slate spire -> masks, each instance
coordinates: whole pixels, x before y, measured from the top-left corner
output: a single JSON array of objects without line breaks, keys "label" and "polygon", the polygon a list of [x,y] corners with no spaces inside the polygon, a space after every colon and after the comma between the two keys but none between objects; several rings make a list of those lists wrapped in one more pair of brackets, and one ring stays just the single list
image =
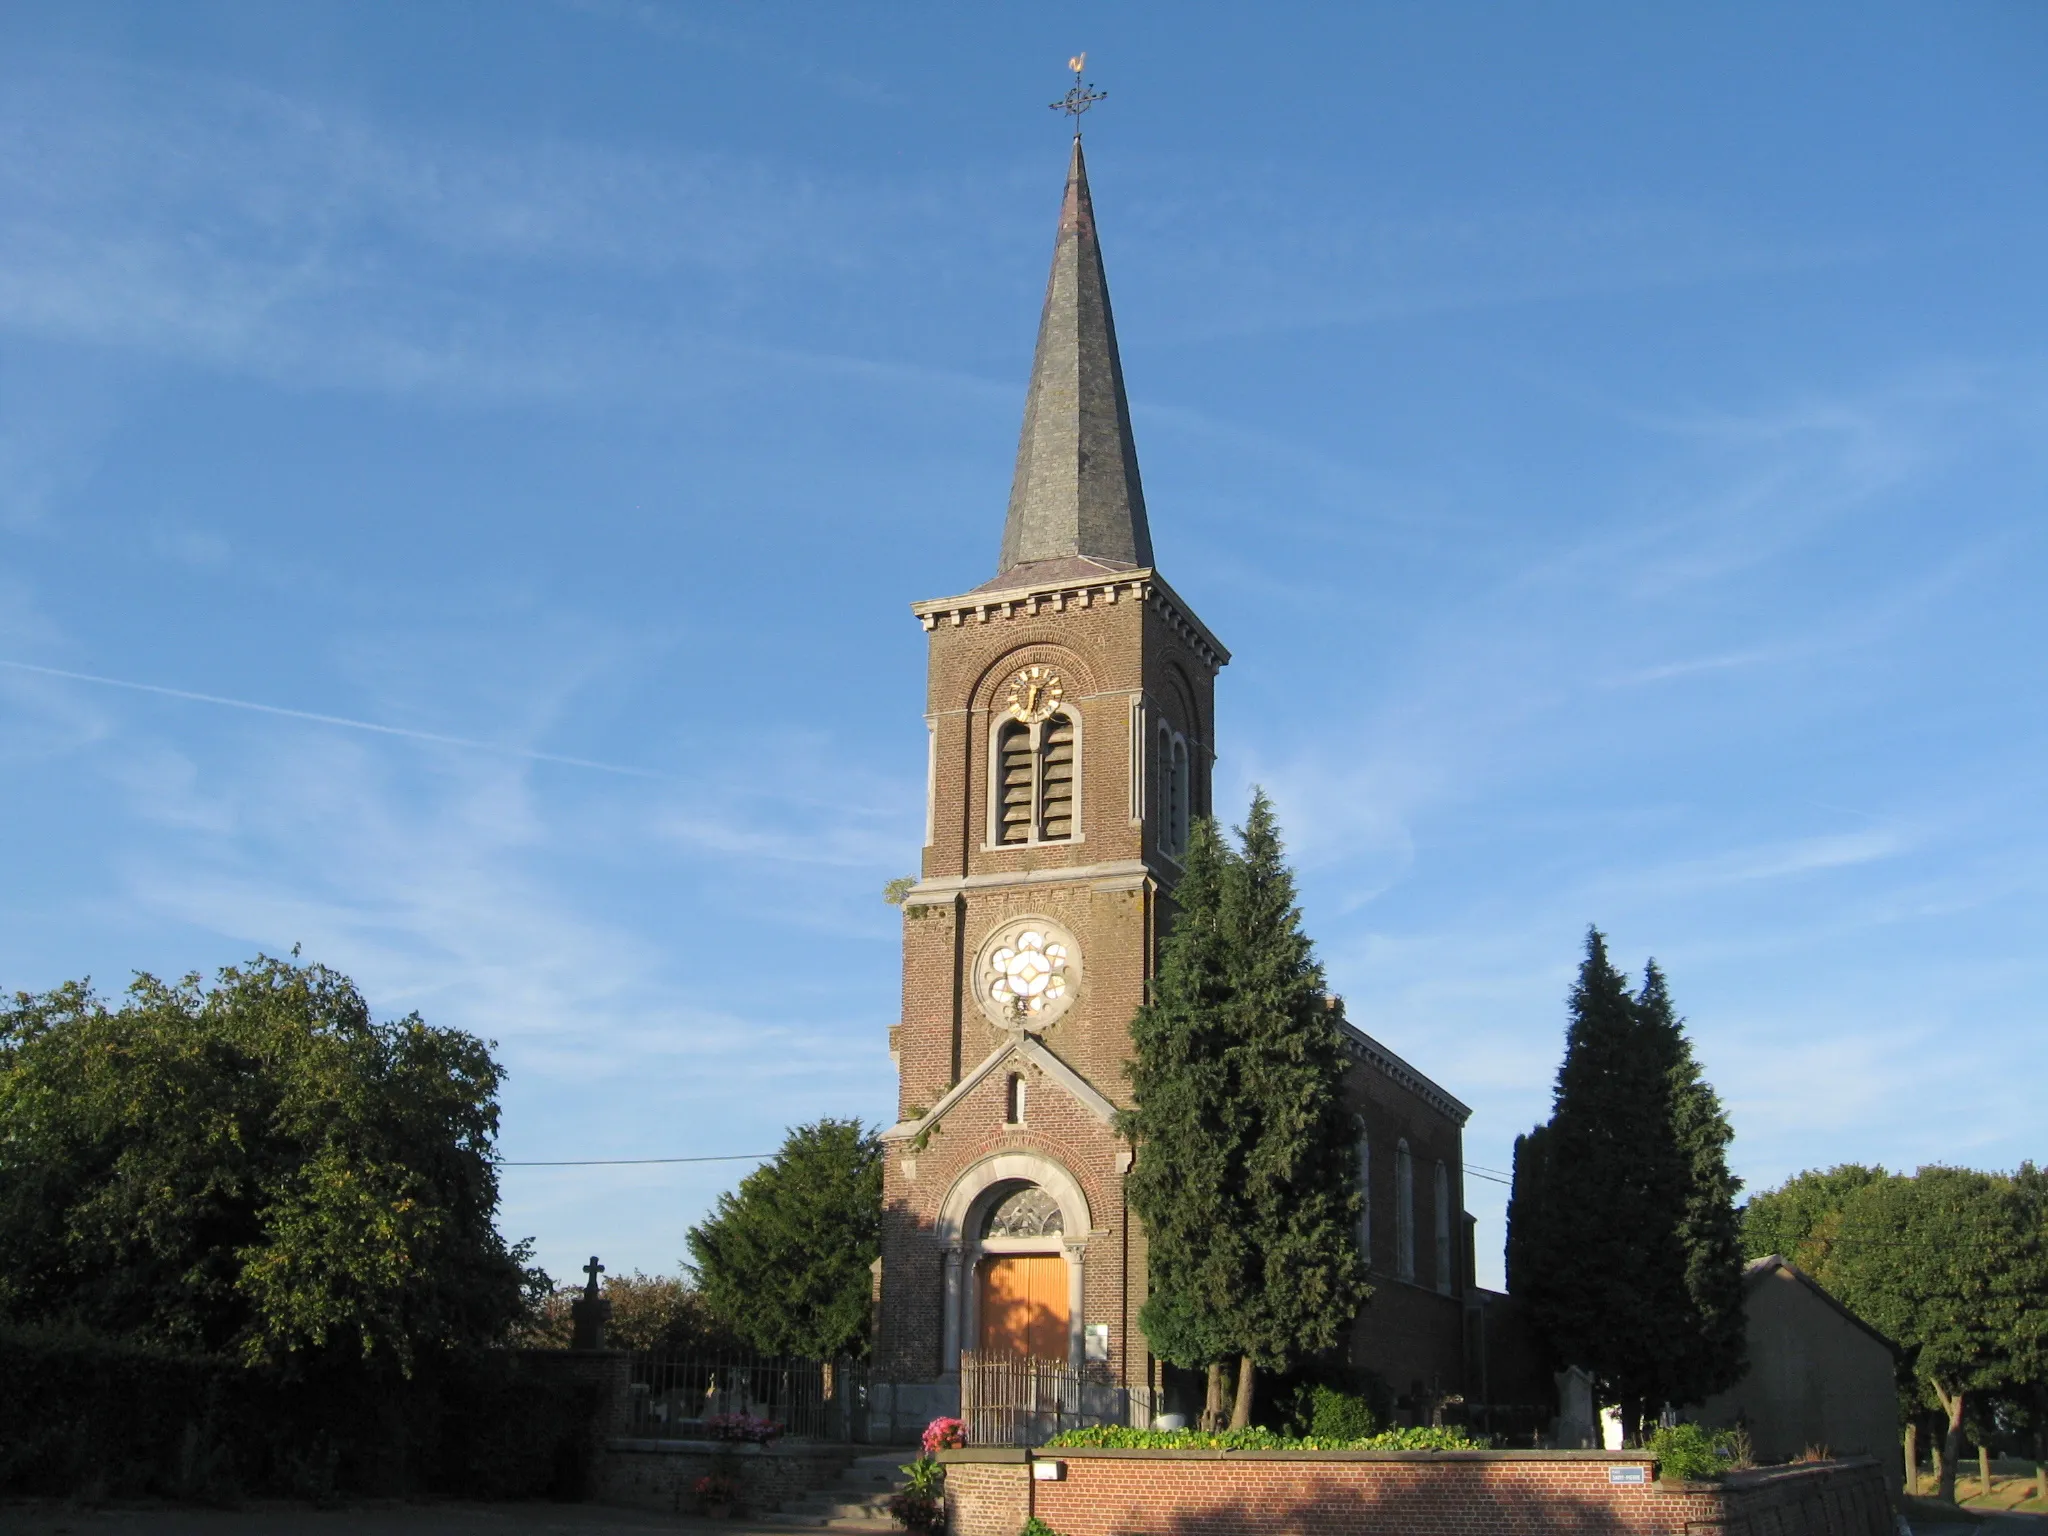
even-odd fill
[{"label": "slate spire", "polygon": [[1151,565],[1152,550],[1136,453],[1080,139],[1075,137],[1048,287],[1039,330],[1001,552],[998,581],[1033,578],[1031,567],[1044,567],[1046,576],[1063,575],[1050,566],[1078,560],[1123,567]]}]

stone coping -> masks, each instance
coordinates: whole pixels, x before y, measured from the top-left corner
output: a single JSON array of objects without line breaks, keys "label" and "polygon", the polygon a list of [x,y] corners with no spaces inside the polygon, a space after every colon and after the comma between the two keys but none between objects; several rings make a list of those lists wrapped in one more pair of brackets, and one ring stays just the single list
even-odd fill
[{"label": "stone coping", "polygon": [[860,1447],[835,1442],[777,1442],[765,1446],[758,1443],[649,1437],[618,1436],[606,1438],[606,1450],[636,1453],[710,1455],[729,1453],[742,1456],[792,1456],[837,1457]]},{"label": "stone coping", "polygon": [[1038,1459],[1181,1460],[1205,1461],[1248,1460],[1422,1463],[1479,1462],[1587,1462],[1611,1464],[1653,1464],[1656,1458],[1648,1451],[1488,1449],[1460,1450],[1382,1450],[1234,1449],[1207,1447],[1141,1448],[1067,1447],[973,1447],[939,1452],[937,1459],[943,1463],[1022,1462]]}]

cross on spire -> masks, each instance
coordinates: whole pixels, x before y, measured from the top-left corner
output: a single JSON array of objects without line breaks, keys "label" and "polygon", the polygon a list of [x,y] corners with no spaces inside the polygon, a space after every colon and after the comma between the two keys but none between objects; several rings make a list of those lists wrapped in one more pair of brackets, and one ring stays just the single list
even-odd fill
[{"label": "cross on spire", "polygon": [[599,1262],[598,1256],[592,1255],[588,1263],[583,1267],[583,1271],[589,1277],[585,1295],[594,1296],[598,1294],[598,1276],[606,1272],[606,1267]]},{"label": "cross on spire", "polygon": [[1106,98],[1107,92],[1097,92],[1091,82],[1084,83],[1082,77],[1087,56],[1085,50],[1069,59],[1068,66],[1074,73],[1074,84],[1061,99],[1049,104],[1050,109],[1064,112],[1072,118],[1075,137],[1080,137],[1080,117],[1097,102]]}]

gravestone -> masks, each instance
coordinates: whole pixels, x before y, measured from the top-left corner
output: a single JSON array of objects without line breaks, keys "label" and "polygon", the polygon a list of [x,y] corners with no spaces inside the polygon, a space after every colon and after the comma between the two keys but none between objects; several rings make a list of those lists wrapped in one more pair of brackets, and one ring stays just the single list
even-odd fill
[{"label": "gravestone", "polygon": [[1572,1366],[1554,1375],[1559,1401],[1559,1414],[1553,1425],[1553,1443],[1556,1449],[1594,1449],[1600,1445],[1599,1428],[1593,1396],[1594,1377],[1581,1367]]},{"label": "gravestone", "polygon": [[612,1311],[611,1303],[600,1295],[598,1277],[606,1270],[594,1254],[584,1268],[588,1281],[584,1294],[572,1303],[571,1310],[573,1326],[572,1349],[590,1351],[605,1349],[605,1330]]}]

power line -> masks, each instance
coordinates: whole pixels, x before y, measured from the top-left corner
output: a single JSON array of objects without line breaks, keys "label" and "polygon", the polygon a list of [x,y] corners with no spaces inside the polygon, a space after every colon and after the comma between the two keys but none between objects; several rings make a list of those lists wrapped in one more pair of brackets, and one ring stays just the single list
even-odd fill
[{"label": "power line", "polygon": [[770,1159],[778,1154],[732,1154],[708,1156],[605,1159],[555,1160],[500,1160],[498,1167],[544,1167],[609,1166],[700,1163],[747,1160],[757,1161]]}]

